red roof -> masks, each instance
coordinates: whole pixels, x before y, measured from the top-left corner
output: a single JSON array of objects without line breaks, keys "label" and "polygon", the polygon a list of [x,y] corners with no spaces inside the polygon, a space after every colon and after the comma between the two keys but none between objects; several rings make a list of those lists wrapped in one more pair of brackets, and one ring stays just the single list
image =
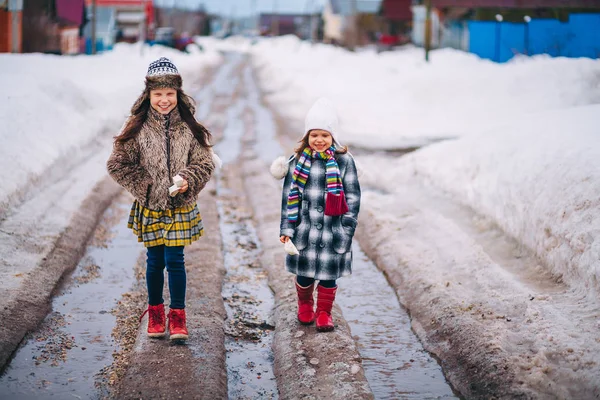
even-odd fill
[{"label": "red roof", "polygon": [[600,8],[600,0],[431,0],[432,6],[440,8],[443,7],[456,7],[475,8],[479,7],[483,8],[487,7],[502,8],[536,8],[559,7]]},{"label": "red roof", "polygon": [[386,19],[394,21],[412,21],[412,12],[411,8],[412,0],[383,0],[382,5],[382,14]]}]

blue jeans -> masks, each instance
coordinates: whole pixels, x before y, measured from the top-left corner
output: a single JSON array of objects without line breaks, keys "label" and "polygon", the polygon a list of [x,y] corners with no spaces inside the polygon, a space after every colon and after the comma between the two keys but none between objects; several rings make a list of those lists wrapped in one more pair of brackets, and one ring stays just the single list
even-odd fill
[{"label": "blue jeans", "polygon": [[163,303],[164,271],[165,265],[168,273],[169,289],[171,301],[170,308],[181,309],[185,309],[186,275],[184,260],[184,246],[177,246],[171,247],[160,245],[147,248],[147,261],[146,278],[148,294],[148,301],[149,305],[159,305]]}]

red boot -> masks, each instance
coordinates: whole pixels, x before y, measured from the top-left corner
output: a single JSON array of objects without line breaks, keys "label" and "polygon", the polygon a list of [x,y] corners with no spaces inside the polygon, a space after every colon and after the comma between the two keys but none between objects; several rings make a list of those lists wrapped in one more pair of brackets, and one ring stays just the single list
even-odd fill
[{"label": "red boot", "polygon": [[186,326],[186,316],[185,309],[170,309],[169,316],[169,324],[170,340],[188,340],[188,332]]},{"label": "red boot", "polygon": [[148,324],[147,333],[148,337],[155,338],[161,338],[165,336],[166,326],[165,319],[165,315],[164,304],[156,305],[155,306],[149,305],[140,318],[140,322],[146,313],[148,313]]},{"label": "red boot", "polygon": [[296,282],[295,284],[298,296],[298,320],[301,324],[308,325],[313,323],[315,318],[314,305],[313,293],[314,289],[314,283],[307,287],[302,287]]},{"label": "red boot", "polygon": [[320,332],[334,331],[334,326],[331,314],[332,309],[335,298],[337,287],[331,288],[326,288],[318,284],[317,291],[318,291],[317,296],[316,323],[316,330]]}]

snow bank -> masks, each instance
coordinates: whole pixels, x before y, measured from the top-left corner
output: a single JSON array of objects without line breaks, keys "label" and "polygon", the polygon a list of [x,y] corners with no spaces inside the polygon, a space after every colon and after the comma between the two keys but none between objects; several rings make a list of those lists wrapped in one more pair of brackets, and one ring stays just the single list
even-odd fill
[{"label": "snow bank", "polygon": [[130,107],[143,89],[144,78],[149,62],[161,56],[171,57],[184,77],[184,88],[189,90],[192,81],[185,79],[197,75],[203,66],[219,62],[220,56],[213,51],[188,55],[174,50],[159,46],[141,48],[137,45],[120,44],[115,47],[114,51],[95,56],[80,56],[72,57],[35,54],[14,55],[10,54],[0,54],[1,73],[0,84],[4,92],[5,106],[0,109],[0,118],[3,122],[0,132],[0,140],[3,145],[0,160],[0,210],[4,211],[23,191],[26,186],[40,177],[52,164],[90,142],[104,130],[116,130],[128,114]]},{"label": "snow bank", "polygon": [[[550,112],[543,112],[495,128],[484,134],[468,136],[460,139],[436,144],[398,160],[393,167],[399,174],[419,176],[448,192],[465,204],[495,221],[505,231],[535,252],[556,275],[585,294],[596,298],[600,292],[600,181],[600,132],[599,127],[600,105],[592,105]],[[399,176],[389,182],[398,182]],[[401,184],[397,191],[401,195]]]},{"label": "snow bank", "polygon": [[440,138],[455,137],[483,131],[513,119],[519,119],[529,113],[600,102],[600,62],[589,59],[560,59],[543,56],[516,59],[508,64],[497,64],[457,50],[445,49],[431,52],[431,64],[424,63],[423,49],[408,47],[401,50],[378,54],[372,51],[354,53],[332,46],[303,42],[292,36],[271,40],[263,40],[251,47],[263,89],[270,94],[266,97],[285,117],[302,120],[311,103],[322,94],[332,99],[340,111],[345,139],[348,143],[370,148],[391,148],[418,145]]}]

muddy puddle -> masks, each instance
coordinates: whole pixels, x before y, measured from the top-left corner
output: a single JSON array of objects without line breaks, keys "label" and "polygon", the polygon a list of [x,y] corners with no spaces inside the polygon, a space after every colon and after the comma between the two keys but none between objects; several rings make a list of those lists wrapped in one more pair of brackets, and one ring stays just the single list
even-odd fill
[{"label": "muddy puddle", "polygon": [[220,176],[217,192],[219,199],[218,207],[220,218],[220,227],[222,234],[225,267],[227,271],[223,284],[222,293],[227,313],[227,321],[225,325],[229,399],[277,399],[277,390],[273,367],[273,355],[271,346],[274,327],[271,321],[271,312],[274,302],[272,293],[268,286],[266,273],[260,266],[260,250],[249,212],[238,205],[239,195],[228,188],[224,178]]},{"label": "muddy puddle", "polygon": [[401,307],[394,291],[389,285],[385,277],[355,243],[353,249],[353,274],[339,280],[339,292],[336,298],[351,329],[353,336],[357,342],[368,381],[376,399],[451,399],[456,398],[446,380],[438,363],[424,349],[411,329],[409,317],[405,310]]},{"label": "muddy puddle", "polygon": [[[224,262],[227,272],[223,284],[222,293],[227,315],[225,330],[226,336],[225,341],[229,399],[278,399],[278,393],[273,368],[273,354],[271,346],[274,328],[271,314],[274,303],[273,296],[267,282],[267,275],[260,265],[260,244],[252,222],[252,216],[249,206],[245,205],[243,187],[238,181],[240,172],[232,165],[240,155],[243,135],[248,126],[248,99],[244,96],[240,96],[240,79],[227,78],[227,74],[221,73],[221,80],[236,81],[236,96],[232,98],[224,111],[226,118],[221,139],[215,149],[223,161],[225,165],[217,174],[217,183],[218,207],[223,245]],[[240,54],[227,53],[224,71],[232,74],[242,60]],[[212,100],[215,105],[226,100],[218,97]],[[217,96],[228,94],[220,90],[214,90]]]},{"label": "muddy puddle", "polygon": [[119,348],[110,336],[116,320],[111,311],[136,280],[132,269],[140,253],[140,248],[130,230],[125,227],[131,202],[122,196],[106,211],[100,224],[97,228],[84,256],[73,273],[62,282],[52,303],[52,310],[37,330],[26,337],[0,379],[0,398],[23,399],[55,398],[60,399],[72,398],[89,399],[99,398],[106,394],[99,388],[105,386],[100,371],[113,362],[113,353]]}]

